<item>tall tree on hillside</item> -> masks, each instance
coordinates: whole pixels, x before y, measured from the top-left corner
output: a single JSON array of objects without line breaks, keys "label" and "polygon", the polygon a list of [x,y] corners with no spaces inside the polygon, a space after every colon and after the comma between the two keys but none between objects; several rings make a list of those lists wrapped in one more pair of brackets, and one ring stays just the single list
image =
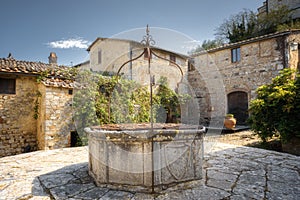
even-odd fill
[{"label": "tall tree on hillside", "polygon": [[283,24],[288,25],[291,20],[291,12],[287,6],[281,6],[276,9],[269,12],[268,14],[258,18],[258,31],[259,35],[262,35],[276,32],[280,26],[285,25]]},{"label": "tall tree on hillside", "polygon": [[287,6],[281,6],[276,9],[271,11],[267,14],[259,17],[252,11],[248,10],[244,10],[236,15],[232,15],[229,19],[225,20],[216,30],[216,38],[220,38],[229,42],[232,43],[247,39],[254,37],[276,32],[283,29],[288,29],[294,27],[298,27],[294,25],[296,24],[291,23],[291,12]]},{"label": "tall tree on hillside", "polygon": [[257,18],[256,14],[252,11],[246,9],[241,12],[235,15],[233,15],[228,19],[223,22],[216,30],[216,34],[215,34],[217,38],[228,41],[230,43],[236,42],[241,40],[248,39],[256,35],[257,29]]},{"label": "tall tree on hillside", "polygon": [[212,40],[204,40],[201,46],[204,50],[206,50],[218,47],[224,44],[222,40],[216,39]]},{"label": "tall tree on hillside", "polygon": [[223,45],[225,43],[222,40],[218,39],[211,40],[207,39],[209,40],[204,40],[201,45],[199,45],[195,48],[188,52],[189,56],[190,55],[203,51],[218,47]]}]

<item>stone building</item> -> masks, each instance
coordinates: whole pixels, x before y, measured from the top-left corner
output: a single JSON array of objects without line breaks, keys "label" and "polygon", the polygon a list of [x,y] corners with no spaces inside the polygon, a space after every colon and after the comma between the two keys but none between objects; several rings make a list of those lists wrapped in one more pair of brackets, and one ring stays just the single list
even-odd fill
[{"label": "stone building", "polygon": [[299,45],[300,43],[300,30],[294,30],[267,35],[226,45],[197,54],[193,56],[193,65],[190,65],[188,75],[189,84],[193,86],[200,109],[200,124],[204,124],[212,126],[223,126],[223,118],[226,113],[231,113],[235,115],[239,124],[245,124],[248,114],[249,102],[256,97],[256,89],[260,86],[271,82],[272,78],[278,75],[279,71],[285,68],[299,69],[300,55]]},{"label": "stone building", "polygon": [[[167,77],[171,88],[180,90],[180,83],[184,83],[182,88],[184,92],[188,91],[194,97],[188,106],[181,107],[183,122],[191,123],[194,119],[198,123],[211,126],[223,126],[223,118],[226,113],[233,113],[240,124],[244,124],[248,116],[249,101],[256,97],[256,89],[260,86],[269,82],[284,68],[300,69],[300,30],[292,30],[258,37],[226,45],[193,55],[192,58],[173,52],[154,47],[152,49],[154,53],[151,58],[151,70],[157,81],[161,75]],[[65,73],[69,68],[57,65],[57,56],[52,52],[49,57],[49,64],[37,62],[19,61],[11,57],[0,59],[0,157],[41,149],[52,149],[71,146],[76,136],[72,116],[72,107],[73,81],[66,79]],[[126,63],[119,73],[125,77],[143,84],[149,85],[148,55],[145,51],[144,46],[137,42],[126,40],[97,38],[88,49],[90,56],[90,60],[77,66],[82,69],[106,73],[116,74],[122,65]],[[131,62],[126,62],[134,58],[137,58]]]},{"label": "stone building", "polygon": [[[0,59],[0,157],[41,149],[40,150],[67,147],[71,145],[71,133],[74,129],[72,122],[71,110],[72,98],[72,81],[64,80],[62,73],[67,67],[57,66],[55,53],[51,53],[49,57],[50,64],[46,64],[39,62],[18,61],[11,57]],[[37,80],[42,74],[46,77],[39,82]]]},{"label": "stone building", "polygon": [[[116,74],[120,68],[124,63],[141,55],[145,51],[144,46],[140,43],[130,40],[110,38],[97,38],[89,47],[87,50],[89,52],[90,58],[89,62],[85,62],[77,66],[82,69],[86,69],[103,73]],[[159,58],[155,55],[151,55],[151,73],[155,75],[155,79],[158,80],[160,76],[167,77],[171,88],[175,89],[180,81],[182,77],[180,70],[178,68],[180,65],[184,78],[187,78],[188,60],[188,56],[155,47],[151,48],[158,56],[164,59]],[[121,69],[120,74],[121,74],[128,79],[133,80],[143,85],[149,83],[147,52],[145,54],[133,61],[129,62]],[[175,62],[178,66],[175,66],[173,63],[168,61],[169,60]]]},{"label": "stone building", "polygon": [[267,14],[271,11],[276,9],[281,6],[287,6],[292,12],[292,19],[299,19],[300,17],[300,1],[298,0],[266,0],[261,7],[258,8],[258,15],[261,16]]}]

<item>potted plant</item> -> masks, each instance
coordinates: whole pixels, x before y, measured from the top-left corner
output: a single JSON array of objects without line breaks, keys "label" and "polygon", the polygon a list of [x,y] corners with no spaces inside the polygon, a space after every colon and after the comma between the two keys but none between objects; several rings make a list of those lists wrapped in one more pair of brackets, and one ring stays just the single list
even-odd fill
[{"label": "potted plant", "polygon": [[235,119],[233,114],[226,114],[224,122],[224,126],[228,129],[231,129],[235,128],[236,123],[236,119]]}]

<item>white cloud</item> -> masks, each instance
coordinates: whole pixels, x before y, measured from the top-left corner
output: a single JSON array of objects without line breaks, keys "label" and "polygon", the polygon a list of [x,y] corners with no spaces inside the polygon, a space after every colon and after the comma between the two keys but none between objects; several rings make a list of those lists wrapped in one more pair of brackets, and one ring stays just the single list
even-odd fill
[{"label": "white cloud", "polygon": [[190,51],[196,48],[200,45],[201,45],[201,41],[197,40],[188,40],[190,41],[185,41],[183,45],[181,46],[183,50],[184,49],[186,51]]},{"label": "white cloud", "polygon": [[70,38],[70,39],[55,41],[47,43],[48,46],[52,48],[58,48],[62,49],[77,48],[84,49],[88,48],[90,42],[81,38],[73,39],[75,38]]},{"label": "white cloud", "polygon": [[189,43],[200,44],[202,42],[199,40],[191,40],[189,41],[185,41],[185,43]]}]

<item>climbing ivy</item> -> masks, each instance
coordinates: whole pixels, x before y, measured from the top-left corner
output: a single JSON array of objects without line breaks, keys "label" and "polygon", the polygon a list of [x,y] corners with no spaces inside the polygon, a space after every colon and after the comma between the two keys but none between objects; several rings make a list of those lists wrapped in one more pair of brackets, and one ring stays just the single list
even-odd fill
[{"label": "climbing ivy", "polygon": [[117,123],[127,123],[148,122],[150,119],[149,109],[150,111],[150,95],[147,87],[143,87],[135,82],[121,78],[116,76],[110,77],[103,76],[100,74],[83,71],[75,80],[80,83],[80,88],[75,88],[73,100],[74,118],[79,132],[82,132],[85,127],[102,124]]},{"label": "climbing ivy", "polygon": [[39,83],[46,79],[50,74],[50,70],[45,70],[41,72],[40,73],[38,77],[37,75],[37,82]]},{"label": "climbing ivy", "polygon": [[33,107],[34,113],[33,118],[37,120],[39,116],[39,109],[40,105],[39,101],[40,103],[40,98],[42,95],[40,91],[38,90],[36,93],[36,99],[34,105],[34,109]]}]

